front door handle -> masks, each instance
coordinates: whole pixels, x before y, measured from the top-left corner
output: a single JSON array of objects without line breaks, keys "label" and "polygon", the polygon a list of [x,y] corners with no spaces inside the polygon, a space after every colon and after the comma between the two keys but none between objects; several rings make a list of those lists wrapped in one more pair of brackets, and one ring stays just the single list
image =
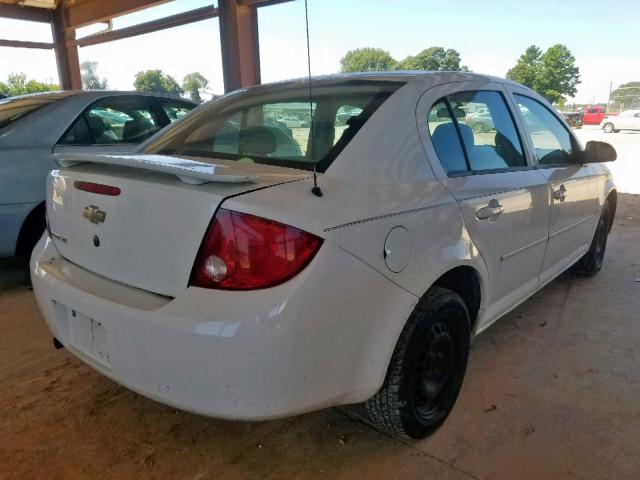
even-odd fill
[{"label": "front door handle", "polygon": [[563,183],[562,185],[560,185],[559,189],[554,191],[553,195],[555,200],[559,200],[560,202],[564,202],[565,198],[566,200],[567,192],[566,188]]},{"label": "front door handle", "polygon": [[477,210],[476,215],[478,219],[491,219],[496,217],[503,213],[504,210],[503,205],[500,204],[498,200],[492,199],[487,206],[484,207]]}]

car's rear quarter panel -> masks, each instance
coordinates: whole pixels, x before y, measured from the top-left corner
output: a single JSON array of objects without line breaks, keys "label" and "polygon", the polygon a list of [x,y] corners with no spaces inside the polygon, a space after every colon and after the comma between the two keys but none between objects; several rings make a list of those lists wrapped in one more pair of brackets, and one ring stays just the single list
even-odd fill
[{"label": "car's rear quarter panel", "polygon": [[[483,289],[486,282],[486,267],[465,228],[458,204],[442,184],[435,179],[418,134],[415,119],[415,107],[425,85],[410,83],[400,89],[383,104],[318,181],[323,193],[322,198],[311,194],[312,180],[308,179],[228,199],[223,207],[278,220],[318,235],[349,253],[389,280],[418,298],[445,272],[458,266],[469,265],[478,271]],[[401,272],[393,272],[387,266],[384,255],[385,240],[390,231],[397,226],[403,226],[411,236],[411,260]],[[398,336],[407,319],[406,315],[393,318]],[[397,337],[388,340],[394,345]]]}]

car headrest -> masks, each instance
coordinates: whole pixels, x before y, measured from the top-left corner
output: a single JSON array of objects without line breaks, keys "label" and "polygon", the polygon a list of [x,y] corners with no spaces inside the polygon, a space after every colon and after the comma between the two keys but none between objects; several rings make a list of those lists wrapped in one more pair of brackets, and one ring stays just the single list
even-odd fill
[{"label": "car headrest", "polygon": [[495,145],[496,151],[509,167],[514,167],[523,166],[525,162],[522,154],[506,136],[500,132],[497,132],[495,136]]},{"label": "car headrest", "polygon": [[[437,125],[432,136],[433,143],[446,144],[450,142],[459,142],[458,135],[455,126],[452,122]],[[465,144],[468,149],[475,146],[473,130],[465,124],[460,123],[459,126]]]},{"label": "car headrest", "polygon": [[128,141],[139,140],[141,136],[149,132],[151,125],[147,121],[139,119],[133,119],[125,122],[123,129],[123,140]]},{"label": "car headrest", "polygon": [[461,133],[462,136],[466,146],[469,148],[475,145],[474,134],[472,128],[467,125],[463,123],[460,123],[459,125]]},{"label": "car headrest", "polygon": [[432,140],[434,144],[444,145],[449,143],[458,141],[457,136],[457,132],[453,123],[449,122],[447,123],[441,124],[436,127],[432,135]]},{"label": "car headrest", "polygon": [[240,129],[239,142],[240,152],[243,154],[264,156],[271,154],[277,150],[277,137],[271,129],[263,126]]},{"label": "car headrest", "polygon": [[90,130],[96,134],[100,134],[107,130],[108,127],[105,121],[100,117],[93,115],[88,115],[87,120]]}]

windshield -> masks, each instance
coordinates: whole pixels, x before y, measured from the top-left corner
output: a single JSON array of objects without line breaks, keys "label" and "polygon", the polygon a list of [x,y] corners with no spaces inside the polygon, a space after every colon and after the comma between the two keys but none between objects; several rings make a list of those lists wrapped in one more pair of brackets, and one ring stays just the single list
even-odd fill
[{"label": "windshield", "polygon": [[260,95],[239,93],[217,102],[185,119],[146,148],[145,153],[152,153],[233,160],[249,163],[263,163],[312,171],[314,164],[319,172],[323,172],[374,112],[401,84],[396,82],[362,81],[314,87],[310,102],[308,90],[303,88],[266,92]]},{"label": "windshield", "polygon": [[69,95],[65,92],[43,95],[28,95],[4,99],[0,100],[0,129],[4,128],[16,121],[45,106]]}]

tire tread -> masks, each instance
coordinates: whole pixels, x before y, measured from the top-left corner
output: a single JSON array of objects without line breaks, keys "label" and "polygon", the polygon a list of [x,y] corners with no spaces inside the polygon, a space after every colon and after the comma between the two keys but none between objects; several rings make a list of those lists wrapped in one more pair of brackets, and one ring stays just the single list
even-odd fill
[{"label": "tire tread", "polygon": [[[437,308],[440,303],[455,296],[464,307],[464,302],[460,296],[451,290],[441,287],[432,287],[419,301],[408,320],[399,338],[388,368],[388,372],[382,387],[373,397],[366,402],[366,409],[371,419],[380,429],[389,434],[407,439],[412,438],[406,430],[401,421],[401,412],[400,385],[402,381],[402,369],[407,353],[410,340],[417,325],[432,309]],[[433,431],[438,426],[434,426]]]}]

